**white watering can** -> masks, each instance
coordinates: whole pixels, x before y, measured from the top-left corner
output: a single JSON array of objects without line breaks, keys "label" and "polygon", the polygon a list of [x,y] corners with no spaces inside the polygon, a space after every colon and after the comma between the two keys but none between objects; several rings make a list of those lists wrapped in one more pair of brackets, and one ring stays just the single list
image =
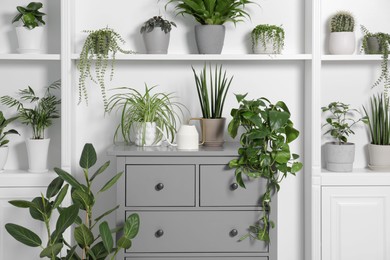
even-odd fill
[{"label": "white watering can", "polygon": [[181,125],[181,127],[180,128],[176,134],[176,145],[175,143],[171,143],[164,133],[164,137],[168,143],[169,145],[178,147],[177,148],[177,149],[184,150],[197,150],[199,149],[199,145],[203,145],[203,140],[200,144],[199,141],[199,135],[197,130],[195,126],[193,125]]}]

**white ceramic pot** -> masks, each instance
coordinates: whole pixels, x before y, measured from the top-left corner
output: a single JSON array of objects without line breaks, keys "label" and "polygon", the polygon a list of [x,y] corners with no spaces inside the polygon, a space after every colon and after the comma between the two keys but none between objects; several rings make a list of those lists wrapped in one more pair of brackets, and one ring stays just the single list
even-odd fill
[{"label": "white ceramic pot", "polygon": [[8,154],[9,148],[10,147],[6,146],[4,147],[0,147],[0,173],[4,171],[4,167],[7,161]]},{"label": "white ceramic pot", "polygon": [[348,143],[340,145],[340,144],[334,142],[326,143],[326,166],[327,170],[335,172],[351,172],[353,169],[353,164],[355,156],[355,145],[352,143]]},{"label": "white ceramic pot", "polygon": [[28,53],[32,54],[41,53],[43,52],[42,42],[44,33],[44,28],[42,27],[37,27],[31,30],[27,28],[22,26],[18,26],[17,28],[16,26],[16,32],[18,40],[19,45],[18,52],[21,53]]},{"label": "white ceramic pot", "polygon": [[168,53],[168,49],[170,37],[170,32],[166,33],[159,27],[155,27],[153,31],[143,33],[143,38],[147,54],[166,54]]},{"label": "white ceramic pot", "polygon": [[[139,123],[133,124],[134,131],[133,129],[134,137],[134,143],[138,146],[160,146],[161,144],[161,140],[159,140],[158,141],[160,132],[157,128],[155,122],[147,122],[145,123]],[[144,138],[145,142],[142,142]],[[145,132],[144,130],[145,127]]]},{"label": "white ceramic pot", "polygon": [[274,48],[273,44],[274,44],[272,40],[267,40],[265,46],[259,41],[258,40],[257,44],[253,44],[252,48],[255,55],[256,54],[279,54],[281,53],[274,52],[273,48]]},{"label": "white ceramic pot", "polygon": [[26,139],[26,143],[28,158],[29,167],[28,171],[32,173],[38,173],[47,172],[48,170],[47,164],[48,158],[48,153],[50,141],[50,139]]},{"label": "white ceramic pot", "polygon": [[355,53],[356,41],[354,32],[332,32],[334,33],[330,33],[329,40],[329,48],[330,54],[339,55],[349,55]]},{"label": "white ceramic pot", "polygon": [[198,150],[199,146],[199,135],[194,125],[182,125],[176,135],[177,148],[181,150]]},{"label": "white ceramic pot", "polygon": [[370,144],[368,145],[369,159],[369,167],[374,170],[380,170],[389,171],[390,169],[390,145],[378,145]]}]

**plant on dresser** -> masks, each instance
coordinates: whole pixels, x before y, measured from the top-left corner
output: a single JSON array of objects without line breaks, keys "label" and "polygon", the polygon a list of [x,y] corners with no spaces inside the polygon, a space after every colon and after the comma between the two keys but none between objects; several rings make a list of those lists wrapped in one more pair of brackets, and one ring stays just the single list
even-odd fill
[{"label": "plant on dresser", "polygon": [[329,38],[329,48],[330,54],[343,55],[349,55],[354,53],[356,44],[355,33],[354,34],[355,24],[355,20],[352,14],[348,12],[344,11],[340,11],[334,15],[330,20],[330,30],[331,32]]},{"label": "plant on dresser", "polygon": [[[6,231],[18,241],[30,247],[42,247],[40,257],[54,260],[61,259],[80,259],[84,260],[101,259],[110,259],[114,260],[119,251],[123,249],[129,249],[132,244],[131,239],[135,238],[138,232],[140,224],[139,216],[135,213],[129,216],[126,220],[123,227],[110,228],[107,222],[102,220],[108,215],[112,213],[119,208],[119,205],[96,217],[93,214],[93,208],[95,204],[97,196],[111,188],[119,180],[123,173],[118,173],[102,186],[97,194],[93,193],[93,182],[97,176],[105,172],[111,161],[108,161],[98,168],[92,176],[90,171],[97,161],[97,157],[96,152],[92,144],[85,144],[81,156],[79,164],[83,171],[85,179],[85,184],[80,183],[70,174],[59,168],[55,168],[58,177],[53,180],[48,187],[45,195],[42,194],[31,201],[17,200],[9,201],[9,203],[16,207],[29,209],[32,218],[44,223],[47,233],[47,244],[44,245],[41,238],[32,231],[22,226],[10,223],[5,225]],[[74,234],[75,245],[71,245],[69,241],[65,241],[63,235],[66,230],[73,225],[75,225]],[[72,205],[65,207],[60,206],[68,192],[70,185],[71,191]],[[116,234],[120,232],[123,229],[123,234],[114,247],[114,240],[112,234]],[[61,258],[58,256],[62,249],[66,249],[66,256]],[[55,230],[51,230],[50,225],[52,221],[56,221]],[[84,221],[79,217],[79,213],[85,213]],[[57,210],[59,214],[56,220],[53,218]],[[94,235],[94,230],[98,231],[98,235]],[[78,246],[81,251],[81,256],[79,256]]]},{"label": "plant on dresser", "polygon": [[[88,35],[84,43],[77,66],[79,73],[78,92],[80,104],[84,98],[87,104],[88,102],[88,96],[86,86],[86,79],[89,78],[100,87],[105,109],[107,110],[107,102],[105,80],[105,75],[109,62],[109,58],[112,58],[111,63],[111,68],[110,79],[112,80],[114,73],[114,68],[116,53],[118,52],[126,54],[134,54],[135,52],[122,49],[120,45],[125,43],[125,42],[121,35],[109,27],[97,30],[87,30],[85,31]],[[95,78],[92,74],[91,69],[94,65],[95,69]]]},{"label": "plant on dresser", "polygon": [[326,143],[326,150],[325,154],[326,158],[326,167],[329,171],[342,172],[351,172],[353,168],[353,164],[355,155],[355,143],[349,143],[347,140],[351,134],[355,134],[352,128],[357,124],[365,120],[365,117],[360,117],[355,120],[355,115],[360,115],[359,111],[355,109],[351,109],[350,105],[339,102],[331,102],[329,105],[321,108],[322,112],[330,114],[326,117],[326,122],[323,127],[329,126],[330,128],[323,135],[329,135],[336,141]]},{"label": "plant on dresser", "polygon": [[251,33],[252,49],[255,54],[280,54],[284,47],[285,33],[284,29],[280,26],[264,24],[255,26]]},{"label": "plant on dresser", "polygon": [[[143,36],[144,43],[148,54],[167,54],[168,50],[169,43],[170,37],[170,31],[172,30],[172,26],[176,27],[175,23],[164,19],[160,16],[154,16],[145,22],[141,28],[140,32]],[[161,28],[160,29],[155,28]]]},{"label": "plant on dresser", "polygon": [[244,188],[243,175],[253,178],[263,178],[267,180],[266,190],[261,198],[261,205],[263,210],[263,214],[259,221],[250,226],[248,234],[244,235],[240,240],[250,237],[263,241],[270,242],[269,229],[276,224],[268,218],[271,210],[270,205],[273,195],[280,190],[280,184],[289,174],[294,175],[302,169],[302,163],[296,161],[300,156],[291,152],[289,144],[298,138],[300,132],[293,127],[293,123],[290,119],[290,111],[284,102],[280,101],[274,104],[264,97],[254,100],[246,100],[246,94],[244,95],[236,95],[236,99],[240,105],[238,109],[232,109],[231,114],[233,118],[229,124],[228,129],[230,136],[235,138],[241,126],[244,130],[240,138],[241,146],[238,151],[239,158],[231,160],[229,164],[230,168],[235,168],[235,175],[237,183]]},{"label": "plant on dresser", "polygon": [[6,145],[10,142],[7,138],[8,135],[13,134],[20,134],[14,129],[10,129],[6,131],[6,129],[5,129],[9,124],[17,119],[17,117],[13,117],[8,119],[5,118],[2,111],[0,111],[0,172],[2,172],[6,163],[7,160],[9,147]]},{"label": "plant on dresser", "polygon": [[16,33],[18,38],[19,46],[18,52],[22,53],[39,53],[42,51],[42,47],[43,29],[42,25],[46,25],[42,17],[47,14],[39,11],[43,6],[43,4],[39,2],[30,2],[26,7],[20,6],[16,7],[18,14],[13,18],[12,23],[21,21],[23,25],[16,27]]},{"label": "plant on dresser", "polygon": [[47,161],[50,139],[45,138],[45,129],[51,126],[54,120],[60,117],[58,109],[58,105],[62,102],[54,95],[53,91],[60,89],[61,84],[59,79],[46,87],[45,93],[43,97],[37,96],[34,90],[30,86],[25,89],[19,90],[18,94],[19,98],[15,98],[10,96],[1,96],[0,101],[1,103],[11,108],[15,107],[18,114],[17,116],[19,121],[27,126],[31,126],[33,134],[32,138],[26,139],[26,143],[29,163],[29,172],[44,172],[48,171],[47,166]]}]

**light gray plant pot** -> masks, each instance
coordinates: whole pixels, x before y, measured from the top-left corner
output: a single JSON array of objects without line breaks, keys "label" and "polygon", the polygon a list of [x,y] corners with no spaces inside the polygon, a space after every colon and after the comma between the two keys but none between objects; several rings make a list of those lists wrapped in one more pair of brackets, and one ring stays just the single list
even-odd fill
[{"label": "light gray plant pot", "polygon": [[368,146],[369,158],[369,167],[374,170],[381,171],[389,171],[390,169],[390,145],[379,145],[369,144]]},{"label": "light gray plant pot", "polygon": [[334,142],[326,143],[326,166],[327,170],[335,172],[351,172],[353,169],[353,164],[355,156],[355,144],[351,143],[339,144]]},{"label": "light gray plant pot", "polygon": [[221,54],[223,48],[225,35],[225,25],[195,25],[195,37],[198,49],[199,54]]},{"label": "light gray plant pot", "polygon": [[355,52],[356,44],[355,33],[353,32],[331,32],[329,38],[329,48],[330,54],[337,55],[350,55],[354,53]]},{"label": "light gray plant pot", "polygon": [[143,38],[147,54],[167,54],[168,52],[169,43],[170,39],[170,32],[166,33],[159,27],[156,27],[153,31],[149,32],[144,32],[143,34]]},{"label": "light gray plant pot", "polygon": [[367,49],[365,50],[366,54],[382,54],[382,51],[380,47],[379,42],[377,37],[368,37],[367,42]]},{"label": "light gray plant pot", "polygon": [[210,119],[202,118],[201,121],[201,127],[204,132],[202,132],[202,135],[204,143],[203,145],[209,147],[222,147],[224,143],[224,131],[226,122],[226,118]]}]

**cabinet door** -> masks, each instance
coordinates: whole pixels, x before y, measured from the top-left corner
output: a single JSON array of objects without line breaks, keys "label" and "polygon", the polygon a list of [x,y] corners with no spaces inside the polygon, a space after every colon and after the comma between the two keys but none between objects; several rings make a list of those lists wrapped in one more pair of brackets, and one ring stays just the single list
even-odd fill
[{"label": "cabinet door", "polygon": [[322,240],[323,244],[322,249],[322,260],[390,260],[390,187],[324,187],[322,191]]}]

